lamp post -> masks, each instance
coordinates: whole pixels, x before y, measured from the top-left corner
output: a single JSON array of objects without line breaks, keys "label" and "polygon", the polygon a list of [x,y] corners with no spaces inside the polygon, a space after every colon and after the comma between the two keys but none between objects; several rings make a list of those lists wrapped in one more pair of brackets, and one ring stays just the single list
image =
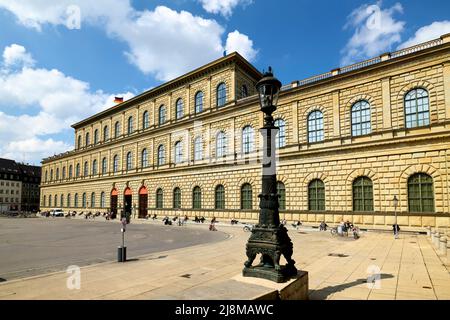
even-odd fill
[{"label": "lamp post", "polygon": [[394,236],[396,240],[398,237],[398,231],[397,216],[397,212],[398,200],[396,195],[394,195],[393,201],[395,217],[394,232]]},{"label": "lamp post", "polygon": [[[261,111],[264,113],[264,126],[260,130],[263,137],[262,189],[262,193],[258,196],[260,201],[260,205],[259,222],[254,228],[246,246],[246,254],[248,259],[244,264],[243,277],[254,277],[267,279],[278,283],[287,281],[292,277],[297,275],[297,270],[295,266],[295,261],[291,259],[293,252],[293,245],[287,233],[287,229],[282,225],[280,225],[279,208],[279,197],[277,193],[276,164],[275,149],[275,138],[278,128],[274,126],[274,121],[272,114],[275,110],[281,85],[280,81],[273,76],[272,70],[269,66],[269,70],[256,85],[260,100]],[[261,254],[260,265],[251,266],[257,254]],[[288,263],[284,266],[280,266],[280,260],[282,254]]]}]

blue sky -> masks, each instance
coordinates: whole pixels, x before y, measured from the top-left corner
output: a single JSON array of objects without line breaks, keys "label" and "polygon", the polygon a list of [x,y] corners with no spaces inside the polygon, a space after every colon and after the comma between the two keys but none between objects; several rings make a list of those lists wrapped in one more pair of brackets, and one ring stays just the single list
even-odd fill
[{"label": "blue sky", "polygon": [[433,39],[450,32],[450,2],[441,0],[371,1],[348,0],[344,1],[281,0],[275,1],[253,0],[174,0],[170,1],[88,0],[0,0],[0,143],[0,156],[37,164],[42,158],[73,148],[73,131],[69,126],[79,120],[111,106],[114,95],[122,95],[128,98],[220,57],[225,49],[229,52],[237,50],[261,70],[271,64],[282,83],[301,79],[403,47]]}]

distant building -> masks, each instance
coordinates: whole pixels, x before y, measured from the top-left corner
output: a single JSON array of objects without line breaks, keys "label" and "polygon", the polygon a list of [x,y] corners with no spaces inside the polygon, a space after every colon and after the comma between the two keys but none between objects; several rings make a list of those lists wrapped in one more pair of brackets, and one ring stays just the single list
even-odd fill
[{"label": "distant building", "polygon": [[11,211],[37,211],[39,208],[41,167],[36,166],[32,166],[18,163],[13,160],[0,158],[0,212]]},{"label": "distant building", "polygon": [[21,204],[22,211],[35,211],[39,210],[40,192],[41,171],[41,167],[22,164],[18,164],[21,170],[22,183]]}]

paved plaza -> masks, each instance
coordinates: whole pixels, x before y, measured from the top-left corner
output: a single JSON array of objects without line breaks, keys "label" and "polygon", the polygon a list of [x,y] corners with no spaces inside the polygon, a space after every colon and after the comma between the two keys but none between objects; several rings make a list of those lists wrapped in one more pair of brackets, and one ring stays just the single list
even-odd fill
[{"label": "paved plaza", "polygon": [[[434,300],[450,299],[450,280],[449,267],[445,258],[438,255],[425,235],[406,233],[401,234],[400,239],[394,240],[390,233],[376,232],[365,232],[359,240],[348,238],[333,237],[329,232],[320,232],[306,227],[299,230],[290,229],[289,233],[294,243],[294,257],[298,268],[309,272],[310,300],[325,299],[337,300],[350,299],[374,299],[393,300],[430,299]],[[239,227],[219,226],[219,230],[230,236],[220,241],[210,241],[175,249],[168,248],[144,255],[129,249],[130,262],[125,263],[109,262],[83,267],[81,271],[81,290],[69,290],[66,285],[69,274],[63,272],[57,272],[25,279],[7,281],[0,284],[0,299],[214,299],[219,297],[212,295],[216,286],[241,274],[245,257],[245,245],[249,235]],[[178,233],[201,232],[201,237],[208,237],[207,225],[196,225],[163,227],[160,223],[141,221],[133,224],[148,224],[155,228],[163,230],[170,228]],[[374,272],[381,275],[381,281],[370,286],[366,283],[369,275]],[[85,228],[89,228],[93,225],[91,221],[79,221]],[[117,222],[103,222],[118,226]],[[111,245],[111,249],[115,250],[116,245]],[[214,234],[222,234],[220,232],[208,232]],[[130,227],[129,238],[133,232]]]},{"label": "paved plaza", "polygon": [[[10,280],[39,274],[66,270],[67,266],[72,265],[84,266],[113,260],[117,259],[117,246],[122,244],[121,225],[115,222],[102,219],[92,220],[67,219],[61,218],[23,219],[8,219],[2,218],[0,222],[0,278]],[[213,243],[224,239],[229,236],[224,233],[212,233],[205,229],[186,229],[181,232],[177,229],[169,226],[165,227],[153,224],[139,224],[133,223],[128,225],[125,240],[130,254],[135,256],[196,245],[202,243]]]}]

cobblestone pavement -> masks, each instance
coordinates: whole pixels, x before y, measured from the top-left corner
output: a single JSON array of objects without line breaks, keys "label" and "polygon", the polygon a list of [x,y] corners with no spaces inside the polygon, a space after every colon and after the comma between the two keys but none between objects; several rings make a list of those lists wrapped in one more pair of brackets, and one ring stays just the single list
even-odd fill
[{"label": "cobblestone pavement", "polygon": [[[322,299],[341,300],[345,299],[372,300],[450,299],[450,275],[447,262],[444,257],[438,255],[425,235],[403,234],[396,241],[390,233],[367,232],[358,240],[331,236],[330,232],[320,232],[306,228],[298,230],[290,229],[289,233],[294,243],[294,257],[298,268],[309,272],[310,300]],[[241,273],[245,257],[245,244],[250,234],[240,228],[219,225],[218,229],[231,235],[227,240],[160,252],[134,258],[133,252],[129,252],[129,256],[132,260],[124,264],[113,262],[84,267],[81,270],[81,290],[69,290],[66,285],[69,274],[62,272],[38,276],[32,278],[9,281],[0,284],[0,299],[198,299],[215,299],[208,294],[210,288]],[[179,231],[207,229],[206,225],[171,226],[175,228],[183,228]],[[371,273],[380,274],[381,281],[372,283],[366,283]],[[196,295],[185,296],[187,292],[197,292]],[[240,299],[246,297],[244,291],[243,296],[234,297]]]}]

